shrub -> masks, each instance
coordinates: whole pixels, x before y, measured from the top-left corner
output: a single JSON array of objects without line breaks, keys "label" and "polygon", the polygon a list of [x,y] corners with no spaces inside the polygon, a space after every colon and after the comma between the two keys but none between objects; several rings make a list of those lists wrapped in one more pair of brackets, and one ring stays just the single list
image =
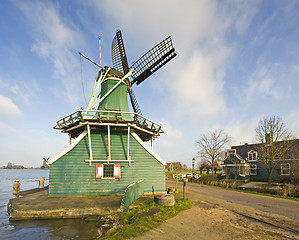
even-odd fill
[{"label": "shrub", "polygon": [[214,181],[217,181],[217,175],[202,175],[200,179],[200,181],[204,184],[208,184]]}]

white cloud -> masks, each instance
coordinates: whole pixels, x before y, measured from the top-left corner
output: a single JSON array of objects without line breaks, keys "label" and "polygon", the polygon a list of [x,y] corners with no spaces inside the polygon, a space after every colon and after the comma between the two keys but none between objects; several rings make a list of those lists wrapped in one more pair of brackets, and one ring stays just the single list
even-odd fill
[{"label": "white cloud", "polygon": [[217,60],[209,56],[204,56],[202,53],[196,52],[190,57],[182,71],[178,72],[176,76],[167,82],[168,86],[172,93],[172,101],[177,108],[187,113],[183,113],[187,117],[193,117],[193,119],[203,118],[201,116],[210,117],[214,117],[219,114],[225,114],[226,110],[226,104],[223,95],[223,82],[221,78],[221,73],[216,70],[217,63],[214,62]]},{"label": "white cloud", "polygon": [[0,95],[0,114],[1,118],[7,119],[11,119],[19,117],[23,114],[22,113],[18,106],[9,98],[6,97],[2,95]]},{"label": "white cloud", "polygon": [[281,74],[282,72],[277,69],[281,67],[277,64],[272,65],[274,66],[267,65],[263,65],[259,64],[259,65],[249,78],[249,81],[248,88],[245,89],[247,97],[247,99],[254,99],[257,97],[271,97],[277,100],[284,98],[288,95],[288,91],[289,91],[283,84],[281,80]]},{"label": "white cloud", "polygon": [[27,80],[26,82],[22,80],[16,80],[6,79],[5,81],[0,78],[0,91],[13,94],[14,99],[28,105],[32,103],[32,99],[35,95],[35,94],[41,90],[39,86],[35,81],[31,80]]},{"label": "white cloud", "polygon": [[289,113],[285,118],[286,126],[294,135],[297,139],[299,136],[299,110],[297,109],[295,109]]},{"label": "white cloud", "polygon": [[59,6],[48,2],[33,1],[35,2],[18,2],[18,6],[25,15],[30,20],[32,27],[32,37],[35,43],[32,47],[32,51],[34,52],[44,59],[49,61],[53,64],[54,72],[54,77],[58,79],[62,82],[64,89],[55,89],[56,93],[63,98],[65,96],[67,97],[68,101],[74,104],[79,101],[78,96],[80,92],[80,88],[78,88],[79,82],[79,63],[74,54],[78,48],[77,47],[82,40],[81,34],[77,31],[75,26],[74,26],[60,15],[59,10]]},{"label": "white cloud", "polygon": [[250,25],[252,21],[258,10],[259,5],[261,1],[256,0],[246,1],[242,1],[237,0],[233,1],[230,1],[231,7],[235,8],[234,12],[235,16],[235,27],[238,33],[240,34],[244,34]]},{"label": "white cloud", "polygon": [[232,122],[234,123],[230,123],[225,127],[225,131],[231,136],[231,145],[238,145],[246,143],[254,143],[256,142],[255,137],[255,129],[257,126],[258,122],[257,118],[252,118],[254,119],[248,119],[248,121],[242,121],[244,122],[236,121]]},{"label": "white cloud", "polygon": [[53,131],[45,131],[38,128],[30,128],[30,122],[27,123],[25,128],[20,128],[21,124],[17,125],[12,125],[10,121],[6,122],[0,122],[0,128],[1,134],[0,143],[1,147],[0,156],[0,166],[5,166],[7,162],[11,162],[14,164],[21,164],[27,166],[39,167],[42,165],[43,157],[54,156],[62,150],[68,145],[68,140],[66,136],[61,134],[58,134]]},{"label": "white cloud", "polygon": [[182,138],[183,134],[182,132],[173,126],[172,127],[171,123],[164,119],[163,119],[160,121],[162,126],[163,126],[162,128],[164,131],[167,139],[172,141],[173,140],[178,140]]}]

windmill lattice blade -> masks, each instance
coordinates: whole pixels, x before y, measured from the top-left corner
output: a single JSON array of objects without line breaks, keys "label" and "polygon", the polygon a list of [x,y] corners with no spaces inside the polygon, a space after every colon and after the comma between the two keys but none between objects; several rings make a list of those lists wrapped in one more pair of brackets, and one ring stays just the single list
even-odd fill
[{"label": "windmill lattice blade", "polygon": [[138,84],[137,85],[144,81],[144,80],[159,69],[176,56],[175,50],[172,43],[171,37],[170,36],[164,40],[151,49],[132,65],[132,66],[135,70],[135,71],[132,75],[133,79],[131,83],[132,84],[136,82]]},{"label": "windmill lattice blade", "polygon": [[139,114],[142,115],[142,113],[138,104],[136,97],[135,96],[135,92],[134,94],[133,88],[130,88],[128,91],[129,95],[132,105],[134,112]]},{"label": "windmill lattice blade", "polygon": [[113,67],[117,70],[125,74],[129,72],[129,68],[127,58],[123,41],[121,31],[118,31],[115,36],[112,42],[112,59]]}]

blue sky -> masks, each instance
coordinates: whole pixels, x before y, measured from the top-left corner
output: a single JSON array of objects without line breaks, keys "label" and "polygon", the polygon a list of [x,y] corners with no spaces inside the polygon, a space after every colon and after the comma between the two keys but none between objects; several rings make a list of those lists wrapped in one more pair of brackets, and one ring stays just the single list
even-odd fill
[{"label": "blue sky", "polygon": [[102,65],[111,65],[111,43],[116,31],[122,30],[128,59],[130,65],[148,50],[167,36],[171,35],[178,56],[140,85],[133,88],[144,116],[162,125],[165,132],[154,144],[154,149],[166,162],[179,161],[191,166],[191,160],[196,154],[195,140],[203,133],[216,129],[222,129],[232,136],[231,145],[255,142],[255,129],[260,119],[266,116],[279,115],[297,138],[299,131],[299,78],[299,28],[299,0],[232,1],[194,0],[181,1],[171,0],[159,1],[155,0],[147,1],[130,0],[126,1],[67,0],[55,1],[15,1],[0,1],[0,86],[0,166],[6,165],[9,161],[27,166],[41,166],[43,157],[54,156],[68,145],[68,136],[52,128],[59,119],[87,105],[85,99],[89,97],[98,68],[85,60],[82,60],[83,84],[81,76],[79,51],[99,62],[98,37],[102,38]]}]

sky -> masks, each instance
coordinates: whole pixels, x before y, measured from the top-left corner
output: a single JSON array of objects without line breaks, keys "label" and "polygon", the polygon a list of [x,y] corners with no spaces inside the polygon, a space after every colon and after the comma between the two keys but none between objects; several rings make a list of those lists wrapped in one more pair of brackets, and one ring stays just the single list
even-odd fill
[{"label": "sky", "polygon": [[141,84],[134,86],[135,95],[144,116],[160,124],[165,132],[154,143],[154,151],[167,162],[179,161],[190,166],[192,157],[199,161],[195,142],[201,135],[216,129],[222,129],[231,136],[230,146],[248,143],[255,143],[255,129],[262,118],[275,115],[280,116],[295,136],[299,138],[299,27],[299,0],[250,0],[188,0],[184,1],[172,0],[157,1],[117,0],[72,0],[49,1],[39,0],[7,0],[0,3],[0,166],[6,166],[8,162],[29,166],[38,167],[42,165],[43,157],[53,157],[64,149],[69,143],[68,135],[54,129],[56,121],[73,112],[86,107],[91,93],[92,85],[99,68],[77,55],[81,52],[97,62],[100,62],[99,43],[98,38],[101,38],[101,64],[112,66],[111,53],[112,38],[119,29],[122,33],[130,66],[148,50],[170,35],[177,53],[175,58]]}]

